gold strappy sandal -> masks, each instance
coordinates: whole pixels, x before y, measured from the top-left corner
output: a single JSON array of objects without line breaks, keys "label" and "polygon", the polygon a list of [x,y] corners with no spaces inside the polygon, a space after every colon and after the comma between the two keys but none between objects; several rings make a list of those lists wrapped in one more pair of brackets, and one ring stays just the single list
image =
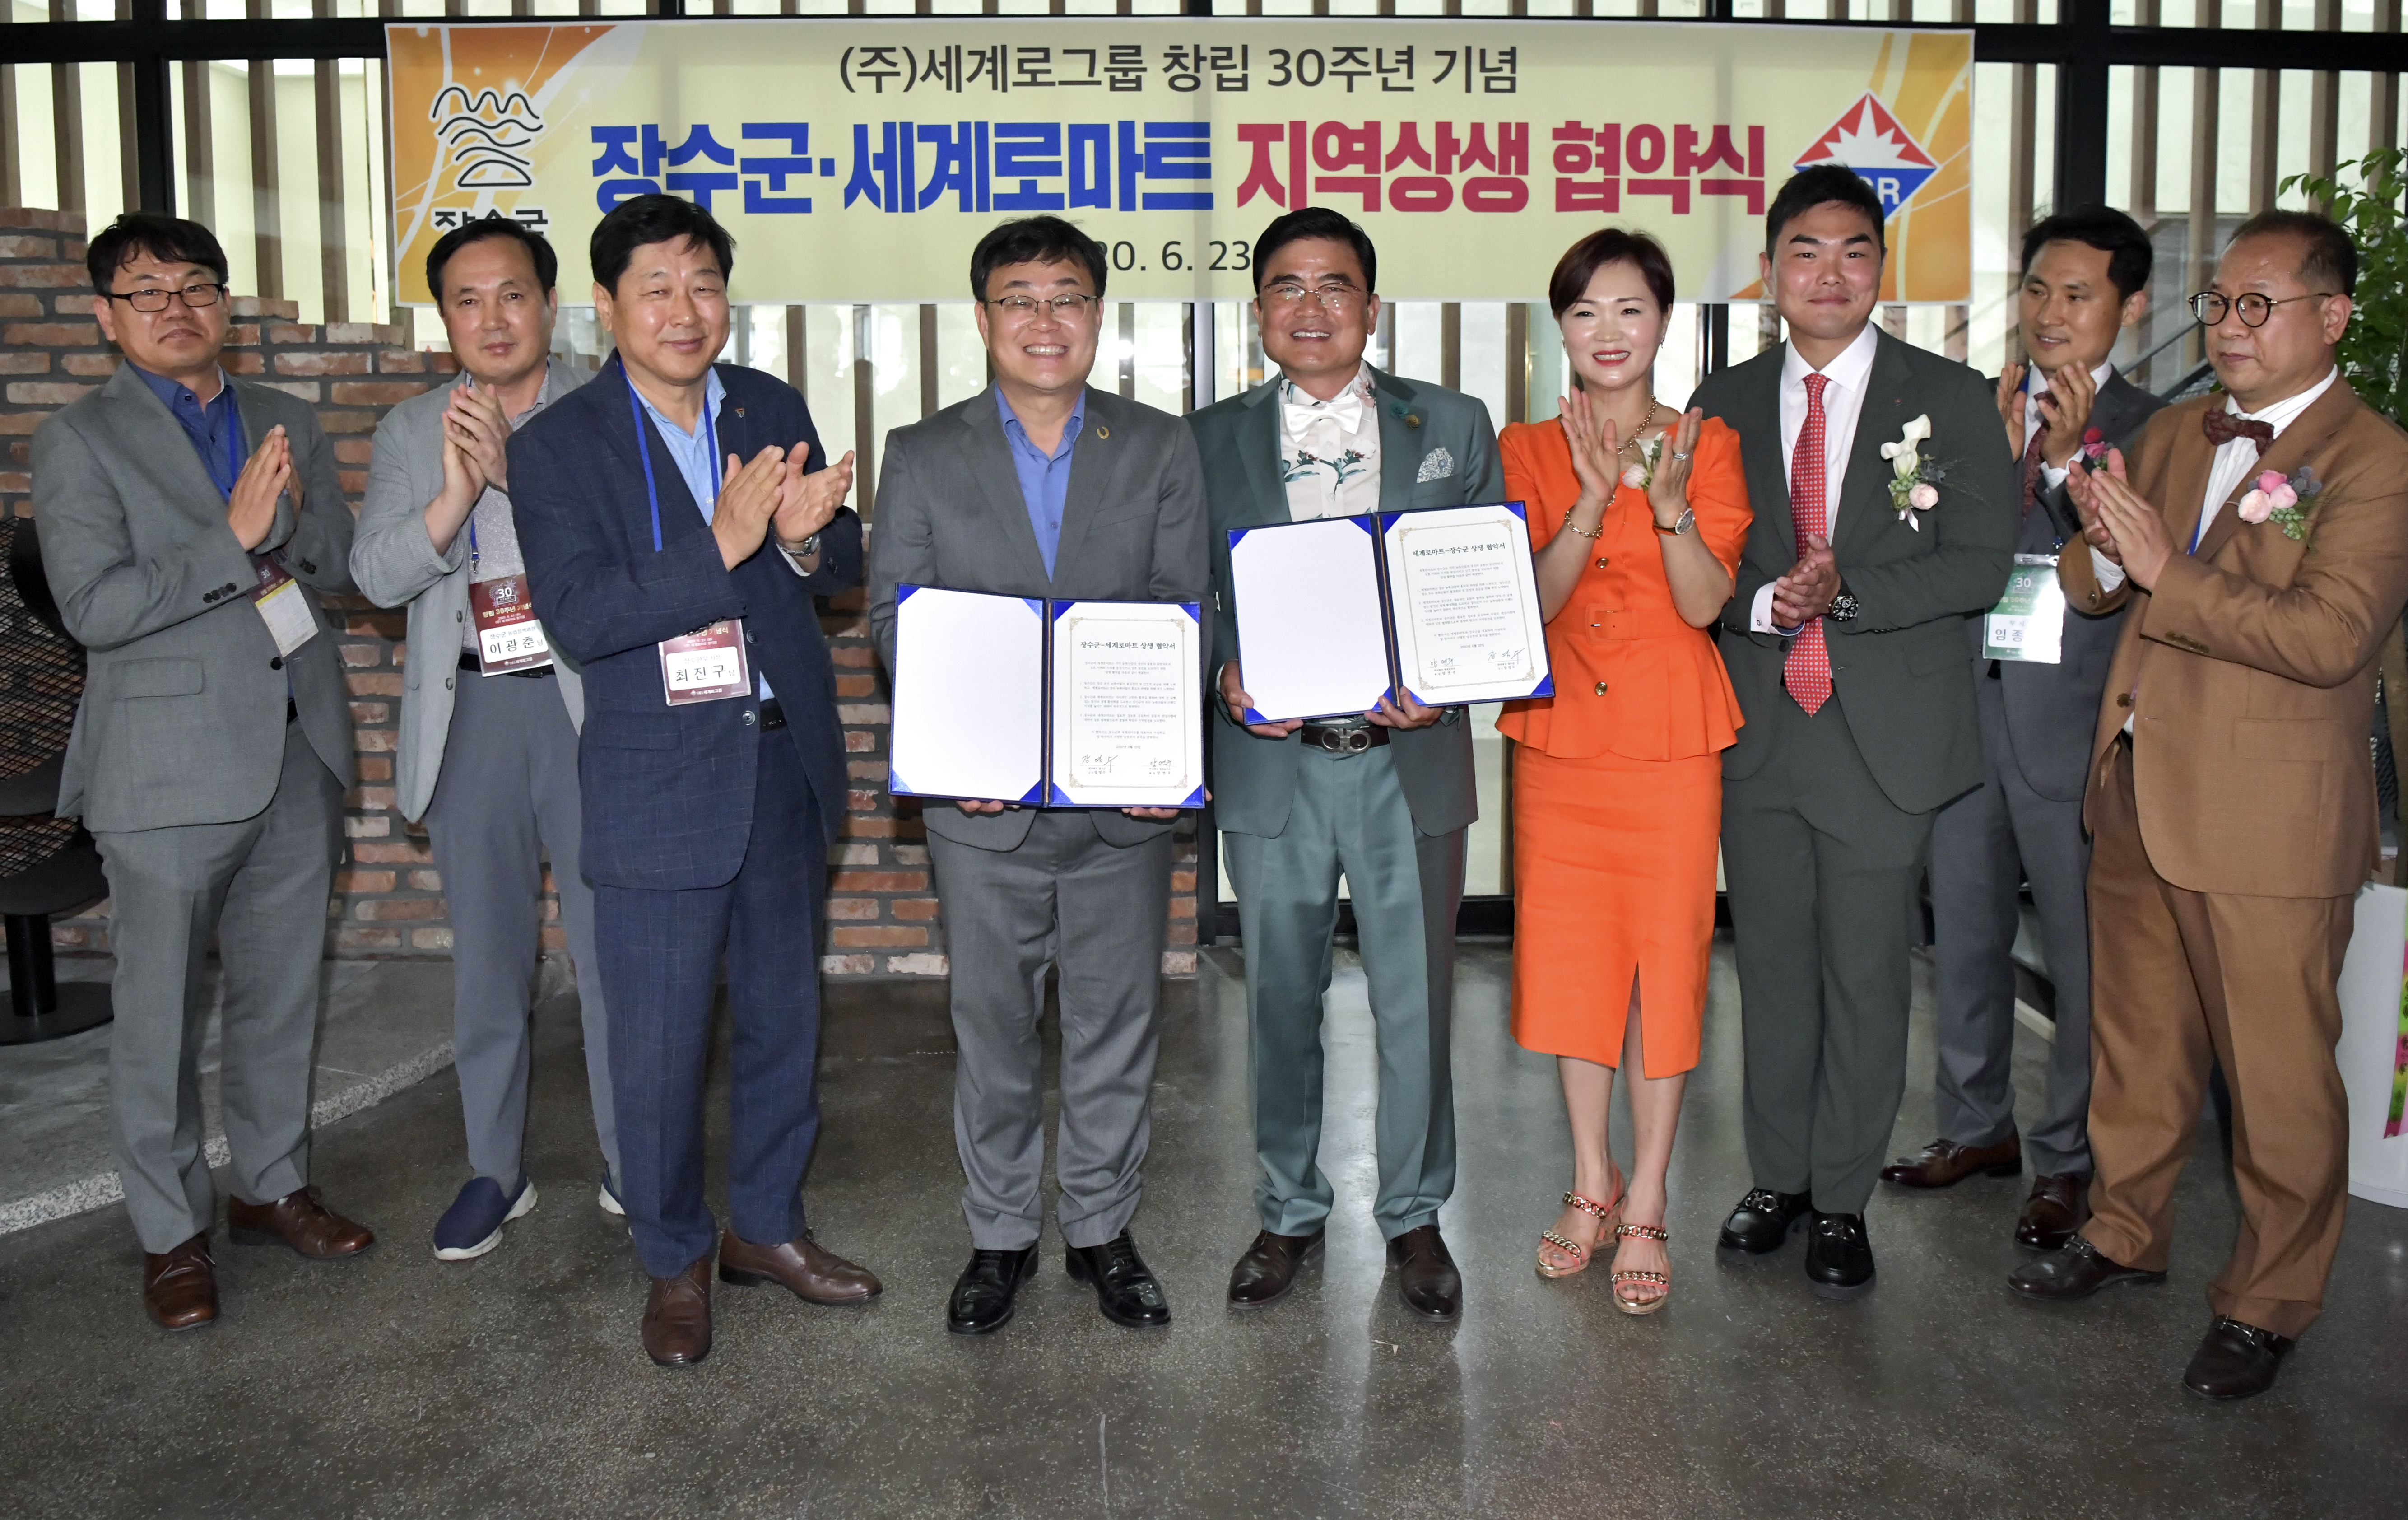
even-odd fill
[{"label": "gold strappy sandal", "polygon": [[[1626,1314],[1642,1316],[1657,1312],[1669,1300],[1670,1283],[1669,1272],[1639,1269],[1618,1269],[1611,1273],[1615,1305]],[[1616,1239],[1643,1239],[1669,1245],[1669,1231],[1656,1226],[1621,1223],[1613,1226]],[[1654,1283],[1661,1286],[1664,1292],[1650,1299],[1637,1300],[1625,1296],[1621,1285],[1627,1282]]]},{"label": "gold strappy sandal", "polygon": [[[1583,1247],[1551,1227],[1541,1233],[1542,1247],[1537,1255],[1536,1267],[1541,1276],[1552,1279],[1567,1277],[1586,1269],[1591,1263],[1595,1247]],[[1562,1197],[1566,1205],[1600,1219],[1605,1226],[1598,1243],[1618,1228],[1622,1204],[1620,1196],[1610,1209],[1574,1192],[1567,1191]],[[1543,1245],[1552,1245],[1572,1258],[1575,1266],[1558,1267],[1548,1261]]]}]

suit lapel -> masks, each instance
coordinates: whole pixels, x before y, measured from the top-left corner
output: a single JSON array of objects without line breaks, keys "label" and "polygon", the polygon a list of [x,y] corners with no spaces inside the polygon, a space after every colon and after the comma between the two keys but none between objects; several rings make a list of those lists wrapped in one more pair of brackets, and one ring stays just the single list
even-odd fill
[{"label": "suit lapel", "polygon": [[[2193,556],[2207,564],[2246,525],[2241,521],[2236,505],[2261,474],[2271,470],[2288,477],[2310,458],[2317,454],[2356,409],[2357,397],[2346,382],[2337,379],[2331,387],[2284,430],[2228,496]],[[2191,531],[2195,531],[2199,514],[2195,509],[2190,518]],[[2204,492],[2204,478],[2193,493],[2195,498]]]},{"label": "suit lapel", "polygon": [[1777,349],[1740,375],[1745,388],[1738,399],[1743,467],[1752,503],[1761,504],[1758,510],[1768,528],[1777,533],[1784,555],[1781,567],[1784,572],[1792,562],[1797,536],[1785,473],[1783,467],[1780,382],[1785,359],[1782,349]]},{"label": "suit lapel", "polygon": [[[120,425],[135,436],[129,439],[131,457],[150,461],[169,478],[172,500],[203,506],[209,517],[222,517],[223,500],[179,422],[129,364],[122,364],[103,393],[120,411]],[[254,425],[250,409],[242,410],[246,432]]]},{"label": "suit lapel", "polygon": [[1074,559],[1094,519],[1111,505],[1125,446],[1125,428],[1114,430],[1119,397],[1089,388],[1085,392],[1083,430],[1075,446],[1066,493],[1063,522],[1055,559],[1056,578]]},{"label": "suit lapel", "polygon": [[[1842,537],[1853,546],[1897,516],[1885,483],[1894,474],[1893,466],[1879,453],[1882,444],[1896,440],[1912,416],[1906,395],[1911,377],[1898,339],[1877,330],[1876,348],[1840,494],[1842,508],[1832,536],[1834,551],[1843,565],[1851,555],[1839,550]],[[1955,441],[1933,438],[1925,447],[1949,448]]]},{"label": "suit lapel", "polygon": [[[962,422],[972,432],[969,452],[981,502],[989,516],[996,542],[1010,546],[1010,552],[1021,558],[1027,583],[1052,584],[1025,503],[1021,494],[1011,447],[1005,433],[996,391],[992,387],[965,410]],[[1056,566],[1062,562],[1061,546],[1057,545]],[[1074,458],[1074,483],[1078,468]]]},{"label": "suit lapel", "polygon": [[1238,422],[1239,446],[1251,491],[1249,509],[1228,526],[1240,527],[1270,524],[1290,519],[1281,468],[1278,389],[1281,382],[1275,379],[1245,396],[1245,409]]},{"label": "suit lapel", "polygon": [[1377,412],[1382,452],[1380,510],[1383,513],[1404,510],[1409,506],[1423,457],[1436,446],[1429,441],[1426,410],[1413,405],[1414,389],[1405,382],[1374,369],[1373,404]]}]

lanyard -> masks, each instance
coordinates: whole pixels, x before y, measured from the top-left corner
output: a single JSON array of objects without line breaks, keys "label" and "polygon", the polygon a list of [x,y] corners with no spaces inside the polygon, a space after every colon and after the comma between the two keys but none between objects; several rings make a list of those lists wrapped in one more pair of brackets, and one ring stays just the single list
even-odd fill
[{"label": "lanyard", "polygon": [[[661,552],[663,545],[657,489],[641,402],[625,370],[623,358],[620,363],[623,380],[626,380],[638,442],[645,474],[654,552]],[[703,421],[710,451],[710,457],[715,467],[718,457],[715,436],[715,421],[707,398],[703,409]]]}]

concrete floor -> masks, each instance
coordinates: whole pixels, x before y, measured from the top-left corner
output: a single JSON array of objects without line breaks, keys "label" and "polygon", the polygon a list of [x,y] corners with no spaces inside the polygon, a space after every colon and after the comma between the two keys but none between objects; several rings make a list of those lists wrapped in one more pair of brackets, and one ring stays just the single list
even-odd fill
[{"label": "concrete floor", "polygon": [[[839,989],[822,1060],[827,1119],[808,1197],[823,1240],[882,1273],[888,1292],[864,1311],[812,1310],[778,1292],[721,1290],[718,1349],[694,1372],[653,1369],[635,1340],[643,1283],[619,1228],[592,1206],[595,1162],[571,1019],[548,1004],[529,1162],[544,1200],[493,1255],[458,1267],[433,1261],[425,1235],[463,1176],[454,1079],[446,1072],[320,1133],[316,1172],[330,1200],[385,1232],[370,1258],[336,1267],[222,1243],[226,1320],[207,1331],[168,1338],[139,1312],[135,1244],[114,1210],[0,1239],[0,1510],[13,1516],[197,1515],[1283,1516],[2249,1514],[2393,1513],[2408,1487],[2408,1215],[2353,1201],[2329,1312],[2265,1398],[2208,1406],[2177,1388],[2234,1215],[2211,1128],[2182,1195],[2185,1228],[2170,1284],[2049,1311],[2006,1293],[2019,1183],[1978,1179],[1942,1196],[1880,1197],[1870,1219],[1882,1284],[1862,1303],[1829,1305],[1805,1291],[1798,1244],[1762,1265],[1719,1264],[1711,1232],[1748,1181],[1738,1127],[1737,1010],[1726,949],[1672,1178],[1675,1299],[1652,1320],[1616,1314],[1600,1273],[1550,1284],[1528,1263],[1567,1178],[1552,1065],[1517,1050],[1506,1033],[1504,953],[1466,951],[1455,1042],[1462,1180],[1443,1224],[1468,1280],[1468,1314],[1454,1329],[1412,1321],[1385,1285],[1369,1221],[1372,1053],[1359,972],[1339,973],[1324,1159],[1340,1192],[1326,1269],[1271,1312],[1232,1314],[1219,1301],[1229,1262],[1253,1233],[1242,990],[1224,952],[1169,994],[1147,1203],[1135,1227],[1178,1316],[1161,1335],[1115,1329],[1062,1273],[1055,1238],[1011,1327],[982,1341],[944,1335],[941,1304],[966,1253],[949,1117],[953,1051],[937,986]],[[1928,1016],[1896,1141],[1909,1151],[1929,1137]]]}]

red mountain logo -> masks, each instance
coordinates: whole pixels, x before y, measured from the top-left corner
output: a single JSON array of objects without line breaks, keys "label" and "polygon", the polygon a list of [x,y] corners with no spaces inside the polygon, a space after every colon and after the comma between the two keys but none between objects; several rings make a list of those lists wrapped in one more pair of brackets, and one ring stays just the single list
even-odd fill
[{"label": "red mountain logo", "polygon": [[1820,164],[1833,164],[1854,169],[1873,188],[1887,213],[1896,214],[1940,165],[1905,130],[1873,93],[1868,92],[1850,107],[1801,154],[1793,166],[1801,169]]}]

